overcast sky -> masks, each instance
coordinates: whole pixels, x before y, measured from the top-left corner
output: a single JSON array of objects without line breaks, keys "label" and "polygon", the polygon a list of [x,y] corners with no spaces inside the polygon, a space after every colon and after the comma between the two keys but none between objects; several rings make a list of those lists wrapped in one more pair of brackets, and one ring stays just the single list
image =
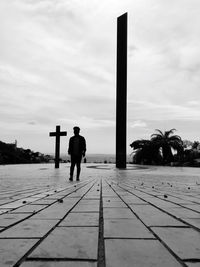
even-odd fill
[{"label": "overcast sky", "polygon": [[[149,138],[156,128],[164,131],[175,127],[178,133],[183,139],[200,140],[200,0],[194,0],[62,0],[0,0],[0,140],[6,142],[13,142],[16,138],[19,147],[27,148],[45,153],[54,152],[55,138],[49,136],[49,131],[54,131],[56,125],[61,125],[61,130],[69,132],[67,137],[62,137],[61,148],[62,153],[66,151],[73,126],[78,125],[81,129],[81,134],[87,138],[88,153],[115,153],[115,116],[116,58],[116,18],[125,12],[128,12],[128,126],[127,146],[136,139]],[[131,153],[130,147],[127,153]]]}]

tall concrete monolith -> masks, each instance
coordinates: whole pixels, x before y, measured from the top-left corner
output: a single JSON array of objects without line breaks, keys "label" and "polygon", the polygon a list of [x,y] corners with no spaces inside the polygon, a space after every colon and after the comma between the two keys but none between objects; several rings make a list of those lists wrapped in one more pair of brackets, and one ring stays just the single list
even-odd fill
[{"label": "tall concrete monolith", "polygon": [[126,13],[117,18],[117,70],[116,93],[116,168],[126,168],[126,141],[127,129],[126,131],[127,125],[127,13]]}]

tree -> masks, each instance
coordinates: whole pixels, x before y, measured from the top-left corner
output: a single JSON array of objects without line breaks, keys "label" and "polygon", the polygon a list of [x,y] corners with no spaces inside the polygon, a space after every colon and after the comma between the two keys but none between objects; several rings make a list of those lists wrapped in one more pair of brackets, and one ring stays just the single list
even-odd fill
[{"label": "tree", "polygon": [[156,133],[151,135],[151,141],[161,148],[162,150],[163,162],[166,163],[172,162],[174,159],[172,152],[172,149],[176,150],[180,157],[183,152],[183,142],[180,136],[176,135],[173,135],[174,131],[176,131],[176,129],[171,129],[168,131],[166,131],[162,132],[161,130],[157,129],[155,130],[159,133]]},{"label": "tree", "polygon": [[150,140],[146,140],[142,139],[143,140],[137,140],[131,143],[130,146],[134,149],[132,150],[137,150],[132,153],[134,153],[133,160],[134,163],[139,164],[143,163],[144,164],[160,164],[162,161],[161,152],[160,154],[159,146],[155,143]]},{"label": "tree", "polygon": [[193,145],[193,142],[189,140],[183,140],[183,145],[184,149],[191,149]]},{"label": "tree", "polygon": [[199,145],[200,145],[199,141],[194,141],[192,145],[192,149],[198,149]]}]

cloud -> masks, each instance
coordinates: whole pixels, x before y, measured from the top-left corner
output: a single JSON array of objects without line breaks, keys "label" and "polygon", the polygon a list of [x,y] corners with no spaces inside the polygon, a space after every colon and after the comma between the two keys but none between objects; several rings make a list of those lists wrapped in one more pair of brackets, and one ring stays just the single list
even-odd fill
[{"label": "cloud", "polygon": [[186,120],[199,121],[200,119],[200,111],[199,106],[188,104],[190,105],[166,104],[161,104],[150,102],[141,101],[137,102],[138,101],[132,101],[129,105],[130,113],[134,115],[129,117],[131,121],[131,118],[138,118],[138,120],[152,120],[156,121],[165,120],[177,120],[188,121]]},{"label": "cloud", "polygon": [[77,125],[81,127],[80,128],[88,129],[95,128],[93,129],[102,128],[113,128],[115,125],[115,121],[111,120],[93,119],[95,118],[86,117],[82,116],[77,118],[76,117],[71,119],[64,118],[60,118],[60,122],[63,124],[68,124],[72,126],[73,126]]},{"label": "cloud", "polygon": [[43,82],[42,78],[38,75],[33,73],[26,70],[20,69],[10,65],[6,64],[1,64],[0,67],[0,81],[8,82],[12,84],[14,83],[15,87],[18,84],[23,85],[32,84],[37,85],[43,83]]},{"label": "cloud", "polygon": [[31,121],[27,123],[31,125],[35,125],[38,124],[34,121]]},{"label": "cloud", "polygon": [[148,125],[143,121],[139,120],[135,121],[129,126],[132,128],[136,128],[139,127],[144,128]]},{"label": "cloud", "polygon": [[[101,132],[102,143],[106,140],[108,146],[114,143],[116,67],[116,21],[117,17],[128,10],[128,56],[128,119],[129,131],[142,136],[160,125],[170,127],[171,123],[178,122],[183,132],[183,126],[193,121],[195,126],[186,127],[185,131],[191,136],[195,134],[200,116],[200,96],[199,92],[200,76],[200,57],[199,16],[200,4],[199,0],[176,0],[172,1],[136,0],[104,0],[100,1],[64,0],[1,0],[0,5],[0,90],[1,94],[0,103],[1,136],[9,136],[13,129],[13,133],[20,133],[17,138],[26,138],[24,133],[29,134],[31,144],[37,146],[33,132],[45,136],[57,123],[66,128],[79,124],[83,128],[89,129],[95,136],[89,135],[92,144],[100,149],[94,138]],[[49,143],[43,138],[40,147],[47,149]],[[105,139],[109,131],[109,140]]]},{"label": "cloud", "polygon": [[188,105],[193,106],[200,106],[200,101],[192,100],[191,100],[187,102]]}]

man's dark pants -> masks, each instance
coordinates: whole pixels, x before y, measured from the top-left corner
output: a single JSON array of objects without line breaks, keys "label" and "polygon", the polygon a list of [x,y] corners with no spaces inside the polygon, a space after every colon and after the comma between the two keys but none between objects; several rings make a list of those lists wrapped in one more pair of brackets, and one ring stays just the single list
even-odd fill
[{"label": "man's dark pants", "polygon": [[73,155],[71,155],[71,160],[70,175],[71,180],[73,178],[74,168],[76,164],[77,170],[77,174],[76,179],[79,179],[81,168],[81,163],[82,155],[77,155],[79,156]]}]

